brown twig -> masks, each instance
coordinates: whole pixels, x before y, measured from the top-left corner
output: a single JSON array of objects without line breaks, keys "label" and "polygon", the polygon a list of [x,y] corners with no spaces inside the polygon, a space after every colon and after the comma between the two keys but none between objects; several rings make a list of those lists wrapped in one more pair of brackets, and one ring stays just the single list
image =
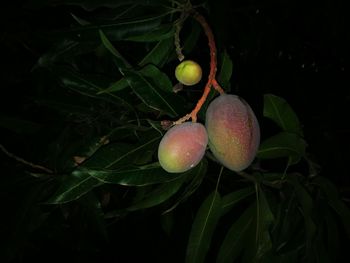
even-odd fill
[{"label": "brown twig", "polygon": [[[216,80],[217,64],[217,53],[215,41],[213,33],[209,25],[203,16],[196,11],[192,9],[190,13],[202,27],[208,39],[208,43],[210,51],[210,70],[207,83],[206,84],[203,93],[201,97],[198,101],[195,107],[190,114],[188,114],[178,120],[173,122],[173,125],[180,124],[192,118],[192,122],[197,122],[197,115],[207,98],[209,93],[212,86],[221,94],[225,93]],[[179,34],[179,31],[176,32]]]},{"label": "brown twig", "polygon": [[21,163],[31,167],[35,169],[38,169],[46,172],[51,174],[54,172],[48,168],[45,167],[40,165],[35,164],[25,160],[22,158],[15,155],[11,153],[1,144],[0,143],[0,148],[2,152],[3,152],[9,157]]}]

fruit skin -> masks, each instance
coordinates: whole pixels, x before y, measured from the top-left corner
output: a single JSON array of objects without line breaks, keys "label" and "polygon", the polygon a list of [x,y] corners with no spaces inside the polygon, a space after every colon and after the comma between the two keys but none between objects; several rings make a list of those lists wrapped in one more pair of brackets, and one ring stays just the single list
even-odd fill
[{"label": "fruit skin", "polygon": [[202,75],[202,70],[199,64],[194,61],[190,60],[184,60],[186,61],[182,61],[176,68],[175,71],[175,75],[178,81],[183,84],[189,86],[197,84],[201,79]]},{"label": "fruit skin", "polygon": [[208,142],[208,136],[204,125],[198,123],[186,122],[170,128],[163,137],[159,145],[158,154],[159,163],[163,169],[170,173],[179,173],[184,172],[196,166],[202,159],[205,153]]},{"label": "fruit skin", "polygon": [[250,106],[236,95],[223,94],[213,100],[208,107],[206,114],[206,124],[209,140],[209,148],[217,159],[227,168],[236,172],[241,171],[248,167],[254,159],[260,143],[260,128],[256,117]]}]

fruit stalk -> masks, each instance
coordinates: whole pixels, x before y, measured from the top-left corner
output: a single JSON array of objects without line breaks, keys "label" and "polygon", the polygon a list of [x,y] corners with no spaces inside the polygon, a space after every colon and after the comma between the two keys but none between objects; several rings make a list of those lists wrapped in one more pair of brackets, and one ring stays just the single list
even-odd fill
[{"label": "fruit stalk", "polygon": [[199,22],[203,29],[208,39],[208,43],[210,51],[210,70],[207,83],[206,84],[203,93],[201,97],[198,101],[195,107],[190,114],[188,114],[173,123],[174,125],[183,123],[191,118],[193,123],[197,121],[197,115],[207,98],[209,93],[212,86],[221,94],[225,93],[216,80],[217,64],[217,53],[215,41],[213,33],[209,25],[205,19],[201,14],[194,10],[192,10],[192,14],[195,19]]}]

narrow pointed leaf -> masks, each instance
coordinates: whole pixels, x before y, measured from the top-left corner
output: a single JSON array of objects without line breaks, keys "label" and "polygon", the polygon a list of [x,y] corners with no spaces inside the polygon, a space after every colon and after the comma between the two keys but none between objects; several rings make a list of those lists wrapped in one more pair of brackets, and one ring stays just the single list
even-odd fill
[{"label": "narrow pointed leaf", "polygon": [[227,90],[231,86],[229,86],[233,68],[232,60],[230,58],[227,52],[225,50],[222,54],[221,63],[221,68],[220,68],[218,80],[222,87],[223,88]]},{"label": "narrow pointed leaf", "polygon": [[87,42],[88,41],[93,42],[97,42],[99,39],[99,30],[102,30],[106,36],[110,41],[115,41],[122,40],[131,39],[138,36],[141,36],[151,31],[154,31],[162,28],[162,22],[163,18],[170,14],[168,12],[164,12],[163,14],[157,15],[152,17],[137,19],[131,21],[121,22],[115,22],[98,25],[94,24],[85,26],[80,26],[73,28],[52,32],[50,33],[49,38],[57,38],[64,37],[68,39]]},{"label": "narrow pointed leaf", "polygon": [[151,42],[158,41],[170,38],[174,35],[174,28],[173,24],[164,24],[166,25],[161,25],[158,27],[143,34],[132,36],[125,38],[125,40],[133,41],[138,42]]},{"label": "narrow pointed leaf", "polygon": [[222,215],[224,215],[230,211],[236,204],[255,193],[255,191],[254,187],[250,186],[251,187],[244,188],[233,192],[222,197]]},{"label": "narrow pointed leaf", "polygon": [[263,159],[271,159],[283,157],[287,157],[290,158],[290,164],[294,164],[298,162],[305,154],[306,143],[302,138],[295,134],[286,132],[282,132],[267,139],[261,143],[256,157]]},{"label": "narrow pointed leaf", "polygon": [[346,205],[340,198],[339,194],[336,188],[327,178],[323,177],[317,177],[313,182],[317,184],[327,196],[327,201],[330,206],[337,213],[341,220],[343,224],[348,236],[350,237],[350,210]]},{"label": "narrow pointed leaf", "polygon": [[200,207],[197,213],[193,222],[188,244],[186,256],[186,262],[191,263],[195,262],[196,263],[204,262],[207,253],[209,249],[213,233],[215,229],[221,213],[221,198],[219,193],[215,191],[208,196],[204,201]]},{"label": "narrow pointed leaf", "polygon": [[139,72],[141,75],[152,80],[152,84],[167,92],[173,93],[171,94],[174,95],[172,87],[172,84],[168,76],[157,68],[156,66],[150,64],[141,69]]},{"label": "narrow pointed leaf", "polygon": [[116,92],[124,89],[130,86],[126,78],[123,78],[113,83],[106,89],[102,90],[98,92],[97,93],[97,94],[108,93]]},{"label": "narrow pointed leaf", "polygon": [[256,238],[257,236],[257,256],[256,254],[257,259],[261,259],[265,254],[267,252],[272,248],[272,242],[269,229],[271,225],[274,221],[274,216],[272,212],[265,194],[260,186],[257,186],[258,195],[257,206],[258,204],[257,217],[257,230],[256,228],[257,233]]},{"label": "narrow pointed leaf", "polygon": [[133,165],[138,156],[143,154],[148,151],[154,151],[159,143],[160,137],[157,133],[156,136],[147,141],[140,144],[111,143],[103,147],[97,152],[88,160],[84,163],[84,167],[89,169],[96,170],[100,169],[105,173],[111,173],[106,170],[115,170],[117,171],[122,169],[122,167]]},{"label": "narrow pointed leaf", "polygon": [[236,222],[234,222],[227,232],[227,233],[221,246],[218,254],[216,262],[219,263],[229,263],[236,262],[236,260],[244,249],[246,236],[251,228],[254,228],[254,218],[256,214],[256,204],[255,203],[246,209]]},{"label": "narrow pointed leaf", "polygon": [[296,134],[300,136],[303,136],[301,125],[298,118],[296,114],[286,100],[282,98],[275,95],[269,94],[264,94],[264,116],[272,120],[281,127],[284,131]]},{"label": "narrow pointed leaf", "polygon": [[126,68],[130,68],[131,66],[126,60],[120,53],[113,45],[107,37],[103,32],[102,30],[99,30],[99,34],[102,42],[105,47],[111,52],[116,60],[116,63],[119,68],[119,69],[123,74],[123,69]]},{"label": "narrow pointed leaf", "polygon": [[159,186],[155,189],[146,195],[146,197],[140,201],[137,202],[133,205],[127,208],[127,210],[132,211],[147,208],[158,205],[166,201],[178,191],[184,182],[187,176],[188,175],[184,175],[174,180],[163,184],[163,185]]},{"label": "narrow pointed leaf", "polygon": [[166,172],[163,168],[160,167],[159,163],[155,163],[142,166],[126,167],[120,170],[96,170],[85,168],[83,167],[76,171],[78,173],[87,174],[91,176],[97,180],[102,182],[112,184],[116,184],[128,186],[143,186],[162,183],[170,182],[176,180],[184,174],[174,174]]},{"label": "narrow pointed leaf", "polygon": [[187,200],[198,188],[200,186],[205,175],[207,170],[208,161],[204,158],[202,160],[196,168],[198,167],[198,169],[195,169],[193,173],[189,174],[191,175],[186,178],[191,178],[189,183],[186,186],[182,192],[180,196],[174,203],[171,207],[167,209],[164,213],[167,213],[171,211],[176,208],[179,204]]},{"label": "narrow pointed leaf", "polygon": [[144,103],[146,105],[151,108],[167,114],[171,117],[176,117],[180,114],[177,113],[182,111],[183,105],[180,105],[174,102],[175,98],[174,94],[166,93],[162,90],[153,85],[143,76],[137,72],[128,71],[127,75],[127,79],[131,87],[134,92]]},{"label": "narrow pointed leaf", "polygon": [[79,198],[93,189],[98,186],[104,184],[99,180],[93,177],[86,173],[82,173],[78,171],[74,171],[74,172],[64,178],[63,182],[59,188],[56,192],[46,203],[51,204],[57,204],[66,203],[75,200]]},{"label": "narrow pointed leaf", "polygon": [[156,66],[162,67],[166,62],[168,57],[173,49],[173,38],[168,38],[158,42],[153,48],[138,64],[142,67],[148,64],[152,64]]},{"label": "narrow pointed leaf", "polygon": [[313,215],[313,201],[311,196],[301,184],[298,179],[297,175],[295,174],[289,174],[287,177],[287,181],[293,185],[295,190],[296,195],[301,208],[304,219],[305,224],[306,238],[307,251],[308,255],[312,255],[312,245],[314,240],[313,240],[317,230],[316,226],[312,217]]}]

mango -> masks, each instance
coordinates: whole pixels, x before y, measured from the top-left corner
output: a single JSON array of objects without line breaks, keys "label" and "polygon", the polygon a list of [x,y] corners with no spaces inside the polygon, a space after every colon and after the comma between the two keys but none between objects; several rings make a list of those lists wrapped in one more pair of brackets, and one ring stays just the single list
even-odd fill
[{"label": "mango", "polygon": [[186,60],[184,61],[183,61],[176,67],[175,72],[175,76],[179,82],[185,85],[189,86],[197,84],[201,79],[202,77],[202,70],[199,64],[194,61],[190,60]]},{"label": "mango", "polygon": [[196,166],[202,159],[205,153],[208,142],[208,136],[204,125],[198,123],[186,122],[181,124],[176,125],[169,129],[163,137],[158,148],[158,157],[161,167],[169,173],[179,173],[184,172]]},{"label": "mango", "polygon": [[218,161],[224,166],[233,171],[240,172],[249,166],[255,158],[260,142],[260,129],[258,121],[251,107],[243,100],[236,95],[222,94],[211,102],[208,107],[206,113],[206,127],[209,139],[209,148]]}]

